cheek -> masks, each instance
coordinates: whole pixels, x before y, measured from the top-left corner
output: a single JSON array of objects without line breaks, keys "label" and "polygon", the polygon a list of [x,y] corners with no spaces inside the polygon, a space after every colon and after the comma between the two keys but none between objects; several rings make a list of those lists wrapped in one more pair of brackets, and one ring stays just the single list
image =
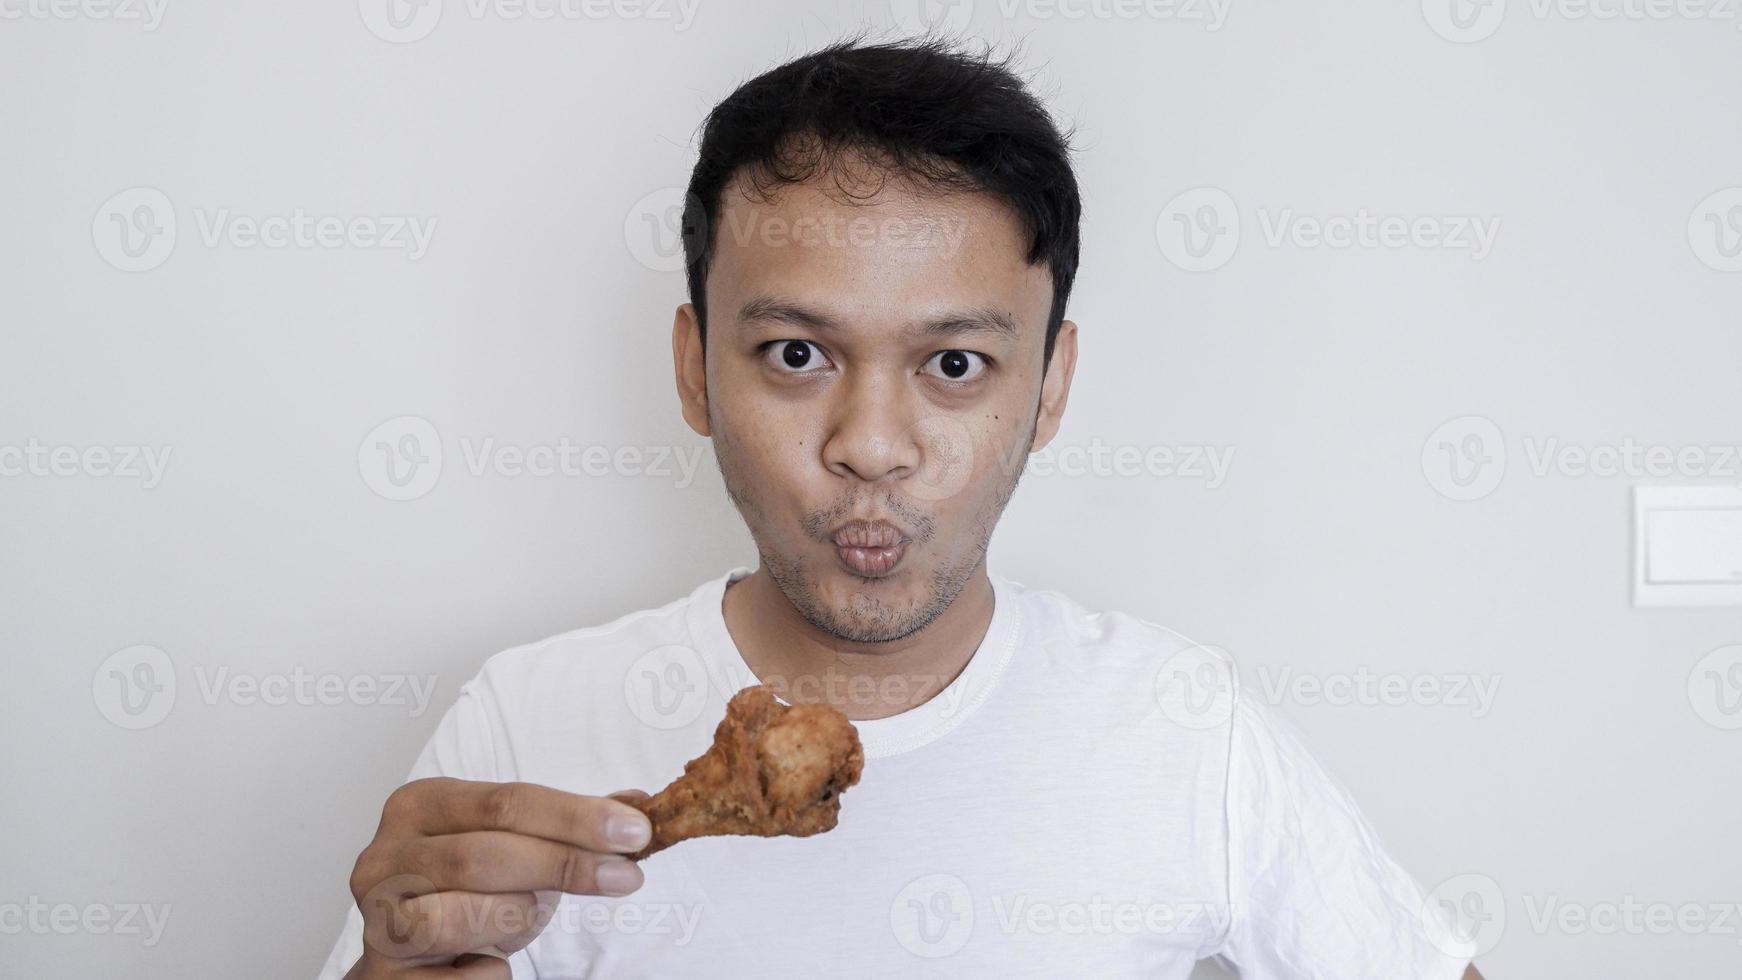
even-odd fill
[{"label": "cheek", "polygon": [[972,414],[932,416],[916,424],[915,433],[921,442],[921,469],[905,482],[903,489],[920,507],[934,514],[964,514],[978,511],[986,499],[998,495],[1008,479],[1008,434],[986,423],[992,421],[989,413],[984,420]]},{"label": "cheek", "polygon": [[982,427],[975,435],[974,483],[977,498],[984,500],[1002,496],[1024,466],[1031,433],[1029,420],[1016,408],[996,411],[997,418],[988,417],[983,420]]},{"label": "cheek", "polygon": [[759,410],[754,406],[734,406],[729,425],[716,425],[716,431],[738,470],[756,473],[764,492],[779,493],[781,488],[800,482],[820,466],[816,461],[819,434],[797,423],[791,411]]}]

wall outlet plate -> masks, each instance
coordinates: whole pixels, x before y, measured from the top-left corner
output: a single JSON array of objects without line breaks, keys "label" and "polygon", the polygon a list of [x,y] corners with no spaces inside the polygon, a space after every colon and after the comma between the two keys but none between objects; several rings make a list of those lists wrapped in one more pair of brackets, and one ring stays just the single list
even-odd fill
[{"label": "wall outlet plate", "polygon": [[1634,605],[1638,607],[1697,607],[1742,606],[1742,486],[1635,486],[1634,491]]}]

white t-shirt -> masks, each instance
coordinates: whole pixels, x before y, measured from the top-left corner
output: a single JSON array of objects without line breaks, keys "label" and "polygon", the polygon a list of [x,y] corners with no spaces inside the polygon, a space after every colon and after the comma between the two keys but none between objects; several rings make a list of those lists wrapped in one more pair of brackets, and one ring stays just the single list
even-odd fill
[{"label": "white t-shirt", "polygon": [[[995,606],[987,634],[961,675],[929,701],[893,717],[855,723],[866,752],[862,781],[844,794],[838,828],[810,838],[716,837],[686,841],[645,861],[643,889],[623,898],[564,895],[551,926],[509,961],[516,978],[947,977],[1188,977],[1196,961],[1215,955],[1248,980],[1458,980],[1470,957],[1449,931],[1424,918],[1424,892],[1390,857],[1347,793],[1304,748],[1293,729],[1238,692],[1227,656],[1150,623],[1116,612],[1092,612],[1056,592],[1031,589],[991,572]],[[721,612],[725,585],[752,572],[740,565],[664,606],[497,654],[464,686],[409,775],[534,782],[590,796],[633,787],[657,792],[708,746],[729,696],[756,680],[734,645]],[[361,954],[361,917],[354,907],[321,977],[338,980]]]}]

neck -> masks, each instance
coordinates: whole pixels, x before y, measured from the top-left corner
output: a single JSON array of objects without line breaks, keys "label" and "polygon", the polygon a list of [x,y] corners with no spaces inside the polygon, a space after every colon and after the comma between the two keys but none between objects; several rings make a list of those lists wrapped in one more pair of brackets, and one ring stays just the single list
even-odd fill
[{"label": "neck", "polygon": [[854,643],[818,630],[793,607],[763,567],[727,587],[722,605],[728,633],[754,675],[789,703],[827,703],[841,710],[850,720],[872,720],[895,715],[927,702],[957,677],[972,658],[990,627],[995,596],[983,560],[970,580],[949,606],[925,627],[902,639],[880,643]]}]

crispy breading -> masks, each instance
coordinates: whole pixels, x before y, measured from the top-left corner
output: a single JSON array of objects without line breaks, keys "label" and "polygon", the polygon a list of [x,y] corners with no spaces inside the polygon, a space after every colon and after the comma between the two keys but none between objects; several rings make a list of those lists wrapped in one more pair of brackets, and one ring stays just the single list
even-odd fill
[{"label": "crispy breading", "polygon": [[652,842],[631,858],[637,861],[685,839],[715,835],[808,836],[833,829],[838,821],[841,793],[859,781],[863,766],[863,751],[855,728],[840,711],[826,704],[782,705],[765,686],[753,686],[734,694],[708,751],[687,763],[683,775],[657,794],[633,804],[649,816],[653,826]]}]

